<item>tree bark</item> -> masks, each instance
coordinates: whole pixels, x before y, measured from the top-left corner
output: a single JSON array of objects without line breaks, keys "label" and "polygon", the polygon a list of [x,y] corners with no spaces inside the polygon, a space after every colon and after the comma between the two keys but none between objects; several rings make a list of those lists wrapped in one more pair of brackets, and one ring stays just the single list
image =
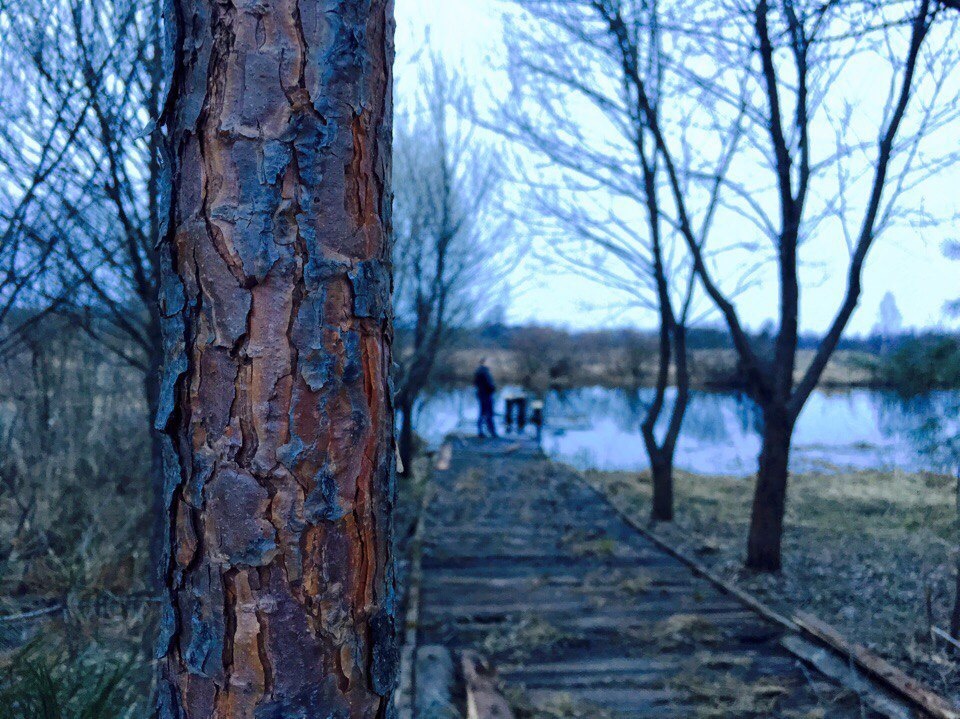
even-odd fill
[{"label": "tree bark", "polygon": [[652,495],[651,517],[655,521],[673,521],[673,507],[672,454],[668,456],[658,443],[656,437],[656,425],[664,407],[666,391],[668,386],[672,350],[671,335],[673,316],[666,290],[666,284],[660,260],[659,248],[655,238],[656,277],[659,287],[660,317],[658,367],[654,399],[641,426],[641,430],[651,467]]},{"label": "tree bark", "polygon": [[667,457],[662,450],[652,450],[648,446],[648,452],[651,462],[652,490],[652,504],[651,517],[653,521],[672,521],[674,517],[673,478],[673,468],[672,457]]},{"label": "tree bark", "polygon": [[769,572],[779,571],[781,564],[781,551],[783,524],[785,512],[789,462],[793,425],[786,410],[781,407],[768,407],[764,409],[764,423],[758,475],[753,501],[751,523],[749,531],[746,566],[750,569]]},{"label": "tree bark", "polygon": [[163,719],[287,719],[370,718],[387,716],[396,668],[396,600],[390,554],[394,495],[393,408],[387,380],[391,364],[390,184],[392,8],[391,0],[235,0],[173,0],[167,26],[175,31],[172,93],[166,111],[172,184],[170,218],[161,250],[165,359],[156,426],[164,430],[165,505],[168,524],[164,579],[169,593],[161,621],[159,715]]},{"label": "tree bark", "polygon": [[661,446],[657,447],[651,426],[650,439],[647,448],[651,463],[653,487],[652,518],[655,521],[674,521],[674,463],[676,448],[689,400],[689,368],[687,356],[686,331],[685,323],[672,321],[673,352],[675,356],[676,392],[665,437]]}]

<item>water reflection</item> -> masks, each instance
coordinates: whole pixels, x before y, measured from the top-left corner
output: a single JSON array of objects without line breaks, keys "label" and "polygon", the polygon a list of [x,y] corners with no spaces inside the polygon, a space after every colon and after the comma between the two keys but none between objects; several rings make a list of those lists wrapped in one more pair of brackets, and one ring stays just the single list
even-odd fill
[{"label": "water reflection", "polygon": [[[794,471],[846,469],[889,469],[953,471],[960,451],[951,440],[957,435],[960,392],[939,392],[907,400],[885,391],[857,389],[843,392],[816,391],[810,398],[797,424],[792,462]],[[627,390],[593,387],[551,392],[546,398],[547,427],[543,447],[549,455],[583,468],[639,470],[648,465],[639,431],[646,407],[653,397],[652,389]],[[756,406],[741,393],[693,392],[675,460],[678,467],[692,472],[745,475],[755,471],[762,419]],[[419,408],[419,432],[435,445],[450,431],[473,432],[475,425],[476,403],[471,390],[448,390],[427,398]]]}]

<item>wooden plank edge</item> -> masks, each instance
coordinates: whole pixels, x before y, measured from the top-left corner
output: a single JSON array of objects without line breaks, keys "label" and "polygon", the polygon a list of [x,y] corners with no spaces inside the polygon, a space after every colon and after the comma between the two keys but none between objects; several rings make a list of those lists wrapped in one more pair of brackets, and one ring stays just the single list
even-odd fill
[{"label": "wooden plank edge", "polygon": [[939,627],[933,627],[931,631],[938,638],[946,642],[954,648],[960,650],[960,641],[954,638],[945,630]]},{"label": "wooden plank edge", "polygon": [[461,655],[461,664],[467,700],[467,719],[514,719],[515,716],[509,704],[500,692],[495,679],[495,673],[481,661],[478,655],[470,651],[464,651]]},{"label": "wooden plank edge", "polygon": [[[432,483],[428,480],[422,499],[411,542],[410,553],[409,589],[407,595],[407,604],[404,616],[404,636],[401,650],[398,687],[394,695],[394,706],[398,719],[414,719],[415,709],[416,685],[415,668],[423,571],[422,566],[424,519],[432,499]],[[441,447],[436,468],[441,471],[448,469],[453,448],[448,443],[443,446],[447,448],[446,455]]]},{"label": "wooden plank edge", "polygon": [[799,611],[793,616],[804,631],[847,657],[868,674],[911,701],[936,719],[960,719],[960,710],[945,699],[899,669],[861,645],[848,640],[835,628],[809,613]]},{"label": "wooden plank edge", "polygon": [[[810,614],[798,611],[791,619],[776,611],[754,596],[716,575],[695,559],[671,544],[634,518],[578,472],[572,469],[584,484],[596,493],[630,526],[656,546],[688,567],[696,575],[705,579],[722,591],[736,598],[748,607],[768,620],[800,635],[811,637],[840,655],[845,656],[859,668],[881,684],[935,719],[960,719],[960,710],[948,701],[862,646],[849,642],[831,627]],[[831,633],[818,633],[812,630],[813,626],[831,629]],[[809,624],[803,619],[814,620],[814,624]]]},{"label": "wooden plank edge", "polygon": [[905,702],[884,687],[867,678],[852,664],[845,658],[830,648],[805,637],[801,634],[791,632],[783,637],[780,642],[783,648],[823,675],[856,694],[861,702],[874,711],[891,719],[915,719],[917,709],[910,703]]}]

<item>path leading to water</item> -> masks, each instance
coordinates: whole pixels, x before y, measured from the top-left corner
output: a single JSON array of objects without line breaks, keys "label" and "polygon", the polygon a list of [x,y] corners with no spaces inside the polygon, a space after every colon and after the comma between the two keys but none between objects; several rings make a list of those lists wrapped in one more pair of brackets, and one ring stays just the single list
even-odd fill
[{"label": "path leading to water", "polygon": [[504,694],[520,717],[642,717],[700,719],[750,717],[811,719],[880,717],[854,692],[837,685],[784,648],[785,631],[695,575],[628,525],[606,501],[569,469],[545,461],[532,444],[455,439],[450,467],[436,471],[422,530],[423,547],[417,644],[422,654],[443,646],[454,654],[473,649],[497,666]]}]

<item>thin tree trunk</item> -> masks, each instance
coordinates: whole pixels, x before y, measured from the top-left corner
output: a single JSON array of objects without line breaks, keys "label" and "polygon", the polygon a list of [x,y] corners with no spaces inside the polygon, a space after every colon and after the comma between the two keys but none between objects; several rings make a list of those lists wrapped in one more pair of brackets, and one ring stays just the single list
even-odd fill
[{"label": "thin tree trunk", "polygon": [[954,603],[951,615],[950,626],[950,636],[955,639],[960,639],[960,553],[958,553],[956,562],[955,583]]},{"label": "thin tree trunk", "polygon": [[[660,209],[657,191],[657,171],[647,156],[643,141],[644,133],[639,133],[637,147],[644,173],[644,183],[648,218],[652,236],[653,269],[657,292],[659,315],[659,336],[658,369],[655,390],[655,397],[642,426],[643,437],[650,461],[653,490],[651,516],[654,521],[672,521],[674,516],[673,465],[675,449],[687,403],[688,375],[684,322],[678,322],[674,312],[670,295],[670,284],[663,258],[660,230]],[[671,360],[675,362],[678,390],[663,443],[659,444],[656,437],[656,425],[663,411],[669,380]]]},{"label": "thin tree trunk", "polygon": [[667,456],[662,450],[657,449],[652,451],[647,447],[651,462],[652,490],[652,497],[651,520],[656,521],[673,521],[674,515],[673,468],[672,457]]},{"label": "thin tree trunk", "polygon": [[[655,251],[655,269],[658,288],[660,319],[658,351],[658,367],[654,399],[649,408],[641,428],[645,446],[651,465],[652,495],[651,517],[655,521],[673,521],[672,457],[666,458],[656,438],[656,426],[665,404],[665,397],[669,381],[669,373],[672,353],[671,334],[674,320],[661,260],[659,246],[655,233],[654,247]],[[652,222],[656,223],[658,219],[654,210],[651,211]],[[652,177],[647,183],[652,186]]]},{"label": "thin tree trunk", "polygon": [[[955,639],[960,639],[960,548],[957,549],[955,572],[955,582],[954,603],[951,615],[950,626],[950,636]],[[960,530],[960,469],[956,470],[956,525]]]},{"label": "thin tree trunk", "polygon": [[664,405],[669,376],[671,353],[670,330],[668,323],[670,317],[666,308],[661,305],[661,318],[658,369],[654,400],[642,425],[642,433],[651,468],[652,495],[651,514],[652,521],[673,521],[673,492],[672,461],[668,460],[656,439],[656,425]]},{"label": "thin tree trunk", "polygon": [[399,438],[399,451],[403,474],[410,477],[413,473],[412,467],[413,455],[413,403],[408,401],[403,401],[400,406],[401,424]]},{"label": "thin tree trunk", "polygon": [[[658,367],[654,400],[648,411],[641,428],[645,446],[651,466],[652,496],[651,519],[655,521],[672,521],[674,517],[674,491],[673,476],[675,451],[689,399],[689,371],[686,353],[686,327],[675,319],[664,285],[664,291],[661,298],[661,319]],[[671,359],[675,367],[677,392],[671,409],[667,429],[662,443],[658,442],[656,435],[656,425],[665,407]]]},{"label": "thin tree trunk", "polygon": [[51,421],[52,417],[49,374],[44,355],[45,349],[41,343],[30,340],[31,364],[34,385],[38,394],[37,409],[37,429],[41,454],[48,454],[51,444]]},{"label": "thin tree trunk", "polygon": [[[150,466],[151,530],[149,546],[149,576],[150,586],[157,590],[162,588],[163,569],[161,563],[163,554],[164,538],[166,534],[163,459],[164,434],[152,424],[158,411],[160,398],[160,378],[163,360],[163,347],[161,337],[150,337],[157,341],[147,359],[147,370],[143,379],[143,386],[151,428],[150,435],[151,462]],[[159,321],[155,329],[159,336]]]},{"label": "thin tree trunk", "polygon": [[686,328],[684,323],[673,322],[671,335],[673,339],[673,352],[675,357],[676,393],[665,438],[657,453],[659,456],[654,461],[654,454],[650,453],[653,472],[653,503],[652,518],[656,521],[672,521],[674,517],[674,461],[676,448],[689,400],[689,366],[687,361]]},{"label": "thin tree trunk", "polygon": [[162,248],[165,361],[157,425],[165,430],[164,463],[168,537],[164,579],[169,593],[161,622],[159,716],[163,719],[370,719],[387,717],[396,669],[396,599],[390,553],[394,496],[393,409],[388,384],[391,356],[389,214],[393,5],[389,0],[279,0],[267,3],[223,3],[216,0],[175,0],[168,24],[179,29],[168,123],[173,184],[170,228]]},{"label": "thin tree trunk", "polygon": [[764,424],[758,476],[754,496],[748,542],[746,566],[751,569],[770,572],[779,570],[781,566],[781,549],[788,477],[789,459],[792,435],[792,424],[783,408],[769,407],[764,409]]},{"label": "thin tree trunk", "polygon": [[669,454],[672,463],[683,422],[689,402],[690,378],[689,365],[687,353],[687,331],[685,315],[683,321],[674,323],[673,331],[675,359],[676,389],[676,395],[672,410],[670,422],[664,444],[665,451]]}]

